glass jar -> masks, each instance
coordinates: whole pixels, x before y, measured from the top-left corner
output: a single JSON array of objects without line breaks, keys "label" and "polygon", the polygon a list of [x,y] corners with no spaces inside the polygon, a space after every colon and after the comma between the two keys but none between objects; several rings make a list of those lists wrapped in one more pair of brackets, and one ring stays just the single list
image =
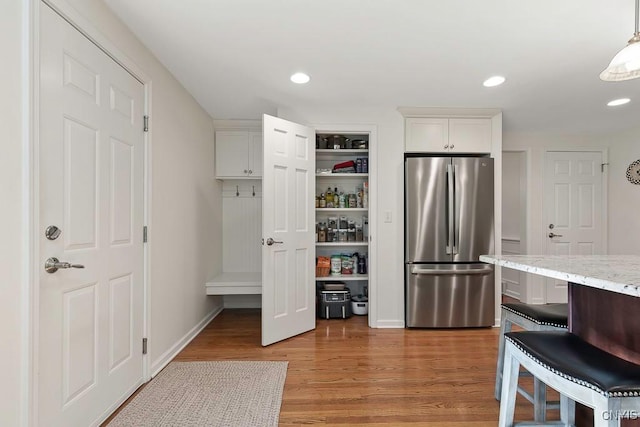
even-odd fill
[{"label": "glass jar", "polygon": [[345,216],[340,216],[339,219],[339,223],[338,228],[341,229],[345,229],[345,231],[348,227],[348,218]]},{"label": "glass jar", "polygon": [[328,227],[334,229],[338,229],[338,217],[328,217]]},{"label": "glass jar", "polygon": [[342,230],[338,230],[338,241],[341,242],[346,242],[347,240],[347,230],[345,229],[340,229]]},{"label": "glass jar", "polygon": [[318,242],[326,242],[326,238],[327,228],[325,224],[324,223],[320,223],[319,229],[318,232]]},{"label": "glass jar", "polygon": [[348,207],[351,208],[356,208],[357,206],[357,202],[356,195],[354,194],[349,194],[348,203]]},{"label": "glass jar", "polygon": [[361,224],[356,224],[355,228],[356,238],[355,240],[358,241],[364,241],[363,228]]}]

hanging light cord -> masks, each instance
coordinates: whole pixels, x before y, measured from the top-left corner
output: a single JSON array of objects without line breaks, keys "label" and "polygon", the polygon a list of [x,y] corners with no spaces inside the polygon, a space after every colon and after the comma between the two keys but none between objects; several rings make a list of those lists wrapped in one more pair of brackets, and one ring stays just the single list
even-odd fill
[{"label": "hanging light cord", "polygon": [[635,42],[640,42],[640,31],[639,27],[640,15],[640,0],[635,0],[635,31],[632,38],[628,41],[628,44],[637,43]]},{"label": "hanging light cord", "polygon": [[640,15],[640,0],[636,0],[635,5],[635,29],[634,38],[636,38],[640,37],[639,25]]}]

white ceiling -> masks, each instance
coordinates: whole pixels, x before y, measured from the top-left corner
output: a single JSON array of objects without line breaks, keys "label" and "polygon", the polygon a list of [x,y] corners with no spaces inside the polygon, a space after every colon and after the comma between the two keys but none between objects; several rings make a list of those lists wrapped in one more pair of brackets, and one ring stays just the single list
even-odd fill
[{"label": "white ceiling", "polygon": [[[274,114],[277,107],[295,108],[343,106],[396,108],[400,106],[460,107],[487,107],[503,109],[505,130],[516,132],[551,131],[561,133],[607,132],[637,126],[640,120],[640,79],[615,83],[599,81],[599,74],[634,33],[634,0],[217,0],[105,0],[115,12],[215,119],[258,119],[264,113]],[[507,77],[507,82],[498,88],[484,88],[481,82],[496,73]],[[311,75],[311,82],[304,86],[291,83],[288,76],[299,70]],[[606,107],[606,102],[619,97],[631,97],[631,104],[616,108]]]}]

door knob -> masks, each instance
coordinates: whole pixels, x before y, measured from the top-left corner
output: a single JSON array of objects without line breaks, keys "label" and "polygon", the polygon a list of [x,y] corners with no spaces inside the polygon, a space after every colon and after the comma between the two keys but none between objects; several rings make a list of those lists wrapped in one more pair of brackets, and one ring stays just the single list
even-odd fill
[{"label": "door knob", "polygon": [[563,237],[563,235],[552,233],[554,232],[550,232],[548,235],[549,238],[559,237]]},{"label": "door knob", "polygon": [[60,262],[56,257],[51,257],[46,260],[45,265],[45,271],[49,273],[55,273],[58,269],[79,268],[84,268],[84,265],[77,264],[73,264],[66,262]]},{"label": "door knob", "polygon": [[267,245],[271,246],[272,245],[275,243],[276,243],[280,244],[284,242],[280,241],[275,241],[273,238],[269,237],[266,241]]}]

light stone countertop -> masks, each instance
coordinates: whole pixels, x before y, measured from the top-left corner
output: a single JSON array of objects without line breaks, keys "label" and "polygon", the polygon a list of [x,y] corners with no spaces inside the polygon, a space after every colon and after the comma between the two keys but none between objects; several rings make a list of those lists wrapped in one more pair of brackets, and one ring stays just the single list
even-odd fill
[{"label": "light stone countertop", "polygon": [[640,256],[634,255],[557,256],[547,255],[481,255],[480,261],[539,275],[628,295],[640,297]]}]

